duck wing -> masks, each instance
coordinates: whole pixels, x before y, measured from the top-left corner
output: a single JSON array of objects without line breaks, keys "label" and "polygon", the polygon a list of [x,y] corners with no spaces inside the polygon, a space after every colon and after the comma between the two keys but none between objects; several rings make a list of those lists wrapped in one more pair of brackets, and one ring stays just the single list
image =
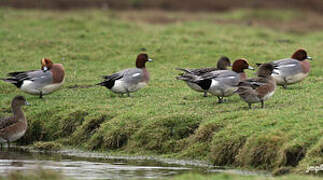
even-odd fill
[{"label": "duck wing", "polygon": [[268,80],[264,78],[259,77],[257,78],[253,78],[247,79],[243,81],[240,81],[238,86],[241,87],[251,87],[252,89],[256,89],[261,86],[266,85],[264,84],[268,83]]},{"label": "duck wing", "polygon": [[291,75],[303,72],[302,71],[302,67],[298,60],[293,59],[289,58],[285,59],[283,59],[271,62],[272,64],[276,66],[276,69],[275,67],[274,72],[277,72],[279,76],[290,75]]},{"label": "duck wing", "polygon": [[1,118],[0,121],[0,130],[5,128],[9,126],[18,122],[17,119],[12,116],[11,117]]},{"label": "duck wing", "polygon": [[50,71],[36,70],[30,70],[32,71],[28,71],[14,72],[8,73],[9,78],[7,78],[1,79],[7,82],[11,83],[15,85],[19,88],[23,83],[24,81],[28,80],[32,82],[37,86],[42,87],[51,83],[52,83],[53,79],[52,73]]},{"label": "duck wing", "polygon": [[202,75],[206,73],[218,70],[218,69],[214,67],[210,67],[208,68],[197,68],[193,69],[181,68],[176,68],[176,70],[180,70],[186,73],[190,73],[198,76]]}]

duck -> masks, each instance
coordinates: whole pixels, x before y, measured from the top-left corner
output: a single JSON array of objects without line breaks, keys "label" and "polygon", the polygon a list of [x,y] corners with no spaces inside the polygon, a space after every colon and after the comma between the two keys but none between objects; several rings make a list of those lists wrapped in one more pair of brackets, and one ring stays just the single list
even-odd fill
[{"label": "duck", "polygon": [[[227,57],[226,56],[222,56],[217,62],[217,67],[199,68],[192,69],[182,68],[176,68],[176,70],[179,70],[185,72],[176,77],[177,80],[184,80],[185,82],[186,77],[184,77],[188,74],[192,74],[198,76],[200,76],[206,73],[207,73],[218,70],[227,70],[227,67],[230,67],[231,65],[230,59]],[[202,96],[207,97],[207,91],[203,89],[198,85],[189,81],[186,81],[186,84],[193,90],[198,92],[202,92],[205,94]]]},{"label": "duck", "polygon": [[247,75],[244,71],[246,69],[254,70],[255,69],[251,66],[250,66],[247,60],[243,58],[242,58],[235,60],[232,66],[232,70],[219,70],[206,73],[200,76],[196,76],[191,74],[186,75],[186,79],[184,80],[194,83],[200,87],[204,90],[218,97],[218,103],[222,103],[224,97],[228,97],[232,95],[237,91],[239,82],[242,80],[246,79]]},{"label": "duck", "polygon": [[152,59],[149,58],[148,54],[144,53],[140,53],[137,57],[136,59],[135,68],[131,68],[125,69],[110,75],[104,76],[103,77],[104,80],[96,85],[104,86],[114,93],[123,95],[123,94],[127,94],[129,98],[131,93],[135,92],[144,87],[147,85],[150,79],[150,75],[145,66],[146,62],[152,62]]},{"label": "duck", "polygon": [[[312,57],[311,57],[307,55],[307,51],[304,49],[297,49],[290,58],[287,58],[274,61],[270,62],[272,64],[276,66],[274,67],[278,67],[273,71],[277,72],[272,74],[273,78],[275,79],[277,84],[281,86],[285,89],[287,89],[287,85],[294,84],[303,81],[308,75],[310,71],[311,67],[310,62],[306,60],[312,60]],[[260,64],[258,63],[258,65],[262,65]]]},{"label": "duck", "polygon": [[248,106],[250,110],[253,103],[257,103],[260,102],[261,104],[261,108],[264,108],[264,101],[268,100],[271,96],[272,97],[275,92],[276,88],[276,83],[275,79],[271,76],[274,73],[278,73],[274,71],[277,67],[274,65],[270,63],[263,63],[259,68],[256,73],[257,77],[244,80],[239,82],[238,87],[237,93],[244,101],[248,103]]},{"label": "duck", "polygon": [[13,114],[12,116],[3,118],[0,119],[0,136],[1,150],[3,142],[8,144],[8,148],[10,148],[10,142],[13,142],[19,139],[24,135],[26,131],[28,126],[26,118],[23,111],[22,110],[22,106],[26,105],[30,105],[24,96],[19,95],[14,97],[11,103],[11,106]]},{"label": "duck", "polygon": [[65,75],[64,66],[61,64],[54,64],[50,59],[46,58],[41,58],[41,70],[35,70],[16,72],[12,72],[8,73],[9,78],[1,78],[1,79],[14,85],[21,90],[26,93],[33,95],[39,95],[40,98],[43,98],[43,96],[54,92],[60,88],[64,83],[65,79]]}]

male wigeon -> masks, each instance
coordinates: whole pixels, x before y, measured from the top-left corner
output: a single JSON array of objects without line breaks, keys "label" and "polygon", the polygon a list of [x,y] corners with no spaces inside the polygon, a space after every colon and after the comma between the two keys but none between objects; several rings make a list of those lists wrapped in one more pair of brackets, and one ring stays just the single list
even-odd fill
[{"label": "male wigeon", "polygon": [[8,146],[9,149],[10,147],[10,142],[13,142],[17,140],[22,137],[25,133],[27,129],[27,121],[21,107],[24,105],[29,105],[29,104],[23,96],[16,96],[12,101],[11,106],[13,114],[13,116],[8,117],[0,119],[0,136],[1,150],[2,148],[2,143],[3,143],[7,142]]},{"label": "male wigeon", "polygon": [[41,61],[42,67],[41,65],[41,70],[36,70],[17,72],[12,72],[8,74],[9,78],[7,78],[1,79],[7,82],[9,82],[13,84],[18,88],[19,88],[24,92],[34,95],[39,95],[41,99],[44,95],[49,94],[55,91],[61,87],[64,83],[65,72],[62,64],[54,64],[50,59],[44,58]]},{"label": "male wigeon", "polygon": [[126,93],[130,98],[130,93],[134,92],[146,86],[148,83],[150,79],[150,75],[145,66],[146,62],[150,62],[153,60],[149,58],[147,54],[142,53],[137,56],[136,63],[136,68],[131,68],[120,71],[111,75],[105,76],[103,77],[104,81],[97,84],[98,85],[104,86],[112,91],[112,92],[117,93],[122,95]]},{"label": "male wigeon", "polygon": [[237,92],[242,99],[246,102],[248,103],[249,109],[251,109],[251,104],[254,103],[261,102],[261,108],[264,108],[264,101],[268,99],[274,94],[276,87],[276,83],[272,76],[271,77],[272,73],[277,73],[272,71],[277,68],[273,65],[269,63],[265,63],[260,66],[257,72],[257,77],[244,80],[239,83]]},{"label": "male wigeon", "polygon": [[232,70],[221,70],[209,72],[204,74],[200,76],[193,76],[189,74],[187,75],[185,80],[194,83],[200,87],[204,90],[218,97],[218,102],[221,103],[223,102],[223,97],[227,97],[232,95],[236,92],[238,88],[237,85],[238,85],[240,80],[242,80],[246,79],[246,75],[244,71],[245,69],[249,69],[254,70],[254,68],[249,65],[246,59],[238,59],[233,63]]},{"label": "male wigeon", "polygon": [[178,77],[175,77],[179,80],[184,80],[190,88],[198,92],[204,92],[204,97],[207,97],[207,91],[203,89],[198,85],[189,81],[185,81],[186,77],[184,77],[188,74],[191,74],[199,76],[204,75],[202,74],[218,70],[226,70],[227,68],[227,67],[231,66],[230,58],[223,56],[218,60],[217,65],[217,67],[201,68],[192,69],[180,68],[176,68],[176,70],[180,70],[185,72],[184,73],[179,75]]},{"label": "male wigeon", "polygon": [[277,74],[272,74],[273,78],[276,80],[277,84],[282,86],[282,87],[286,89],[288,84],[293,84],[299,82],[303,80],[308,76],[310,69],[310,64],[308,60],[307,62],[307,59],[312,60],[312,58],[308,56],[306,50],[302,49],[299,49],[289,58],[278,60],[272,62],[270,62],[278,68],[273,71],[277,72]]}]

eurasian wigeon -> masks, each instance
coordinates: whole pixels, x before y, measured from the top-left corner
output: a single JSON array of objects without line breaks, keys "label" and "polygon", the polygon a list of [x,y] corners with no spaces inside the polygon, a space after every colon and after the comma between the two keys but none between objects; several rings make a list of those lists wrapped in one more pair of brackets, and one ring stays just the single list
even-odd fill
[{"label": "eurasian wigeon", "polygon": [[97,84],[98,85],[104,86],[112,91],[112,92],[117,93],[122,95],[126,93],[130,97],[130,93],[134,92],[146,86],[148,83],[150,79],[150,75],[145,66],[146,62],[150,62],[153,60],[149,58],[147,54],[142,53],[137,56],[136,63],[136,68],[131,68],[120,71],[111,75],[105,76],[103,77],[104,81]]},{"label": "eurasian wigeon", "polygon": [[308,75],[310,71],[310,64],[308,60],[307,62],[307,59],[312,60],[312,58],[308,56],[306,50],[302,49],[299,49],[289,58],[278,60],[271,62],[271,63],[278,68],[273,71],[278,73],[276,74],[272,74],[273,78],[276,80],[277,84],[282,86],[282,87],[286,89],[287,85],[297,83],[305,79]]},{"label": "eurasian wigeon", "polygon": [[11,106],[13,114],[12,116],[0,119],[0,136],[1,150],[2,148],[2,143],[6,143],[8,144],[8,148],[10,148],[10,142],[13,142],[21,138],[25,133],[27,129],[27,121],[23,111],[21,107],[24,105],[29,105],[29,104],[23,96],[16,96],[12,101]]},{"label": "eurasian wigeon", "polygon": [[19,88],[24,92],[29,93],[27,94],[37,95],[41,98],[45,95],[49,94],[55,91],[61,87],[64,83],[65,72],[62,64],[54,64],[50,59],[44,58],[41,61],[42,67],[41,65],[41,70],[36,70],[17,72],[12,72],[8,74],[9,78],[5,78],[1,80],[14,84],[17,88]]},{"label": "eurasian wigeon", "polygon": [[276,87],[276,83],[272,76],[271,77],[272,73],[277,73],[272,71],[277,68],[276,67],[270,63],[265,63],[260,66],[257,72],[257,77],[244,80],[239,83],[237,92],[242,99],[246,102],[248,103],[249,109],[251,109],[251,104],[254,103],[261,102],[261,108],[264,108],[264,101],[268,99],[274,94]]},{"label": "eurasian wigeon", "polygon": [[214,71],[198,76],[187,75],[187,80],[190,82],[194,83],[200,87],[204,90],[218,97],[218,102],[221,103],[223,102],[223,97],[227,97],[232,95],[237,91],[238,87],[239,81],[246,79],[246,75],[244,71],[245,69],[249,69],[254,70],[254,68],[249,65],[246,59],[238,59],[233,63],[232,70],[222,70]]},{"label": "eurasian wigeon", "polygon": [[201,68],[192,69],[182,68],[176,68],[176,70],[180,70],[185,72],[184,73],[179,75],[180,76],[176,77],[178,80],[182,80],[185,81],[190,88],[198,92],[204,92],[204,97],[207,97],[207,91],[203,89],[198,85],[189,81],[186,81],[187,75],[187,74],[191,74],[199,76],[204,75],[202,74],[218,70],[226,70],[227,68],[227,67],[231,66],[230,58],[223,56],[218,60],[217,65],[217,67]]}]

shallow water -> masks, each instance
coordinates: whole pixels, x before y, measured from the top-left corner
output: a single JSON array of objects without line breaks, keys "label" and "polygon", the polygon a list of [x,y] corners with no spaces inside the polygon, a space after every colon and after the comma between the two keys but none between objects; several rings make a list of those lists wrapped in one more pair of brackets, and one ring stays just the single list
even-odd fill
[{"label": "shallow water", "polygon": [[185,161],[170,159],[162,159],[154,157],[140,156],[111,156],[100,153],[92,153],[77,151],[63,151],[55,153],[27,152],[16,148],[15,151],[4,151],[0,152],[0,174],[4,175],[17,170],[26,172],[32,170],[41,168],[46,170],[47,169],[59,172],[68,177],[72,177],[74,179],[86,179],[90,180],[97,179],[138,179],[165,178],[185,173],[192,172],[204,174],[209,173],[217,173],[225,171],[229,171],[231,173],[246,174],[250,175],[251,172],[226,170],[222,168],[215,169],[204,162],[194,161]]},{"label": "shallow water", "polygon": [[15,150],[15,152],[0,152],[0,174],[5,175],[13,171],[19,170],[20,171],[28,171],[40,168],[52,170],[59,172],[66,176],[76,179],[129,179],[160,178],[164,178],[192,171],[202,172],[202,169],[192,167],[163,163],[152,160],[134,159],[119,158],[105,159],[94,157],[79,157],[71,155],[52,153],[28,152]]}]

